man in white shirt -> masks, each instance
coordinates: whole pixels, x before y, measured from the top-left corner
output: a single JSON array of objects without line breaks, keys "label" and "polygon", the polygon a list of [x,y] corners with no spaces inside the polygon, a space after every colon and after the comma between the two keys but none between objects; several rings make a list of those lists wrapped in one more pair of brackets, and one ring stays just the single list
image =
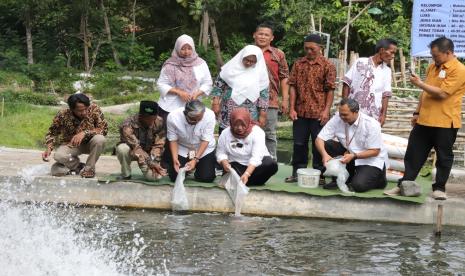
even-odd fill
[{"label": "man in white shirt", "polygon": [[[348,165],[346,166],[350,176],[347,182],[352,189],[356,192],[363,192],[373,189],[382,189],[387,185],[385,169],[385,162],[387,158],[387,153],[383,146],[381,135],[381,126],[375,119],[359,111],[359,105],[356,100],[344,98],[339,105],[339,113],[334,116],[323,128],[318,135],[316,142],[316,146],[322,157],[323,164],[326,166],[327,162],[334,157],[341,156],[341,162]],[[324,188],[330,189],[338,187],[334,180],[331,183],[325,184]],[[337,141],[332,140],[336,138]]]},{"label": "man in white shirt", "polygon": [[379,121],[382,127],[386,118],[388,103],[389,99],[392,95],[391,83],[392,75],[391,69],[388,65],[395,55],[397,50],[397,42],[391,39],[383,39],[378,41],[375,47],[375,55],[368,58],[361,58],[357,59],[350,69],[345,75],[343,79],[343,89],[342,94],[343,98],[350,98],[354,99],[359,103],[361,111]]},{"label": "man in white shirt", "polygon": [[191,172],[195,169],[194,178],[200,182],[213,182],[215,178],[215,165],[216,161],[215,154],[215,143],[214,132],[216,120],[214,112],[206,107],[200,100],[194,100],[186,103],[185,108],[180,108],[170,112],[167,118],[167,137],[172,158],[168,167],[168,174],[171,180],[175,181],[180,167],[187,166]]}]

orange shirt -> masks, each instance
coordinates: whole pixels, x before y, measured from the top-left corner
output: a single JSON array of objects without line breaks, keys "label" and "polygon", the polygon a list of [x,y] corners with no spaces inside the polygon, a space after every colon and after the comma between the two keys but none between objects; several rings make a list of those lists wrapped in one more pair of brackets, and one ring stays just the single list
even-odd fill
[{"label": "orange shirt", "polygon": [[434,98],[423,90],[421,101],[420,113],[417,123],[425,126],[447,128],[461,128],[461,110],[462,98],[465,92],[465,65],[459,62],[457,58],[455,58],[437,67],[432,63],[428,68],[425,83],[439,88],[449,95],[444,99],[440,99]]}]

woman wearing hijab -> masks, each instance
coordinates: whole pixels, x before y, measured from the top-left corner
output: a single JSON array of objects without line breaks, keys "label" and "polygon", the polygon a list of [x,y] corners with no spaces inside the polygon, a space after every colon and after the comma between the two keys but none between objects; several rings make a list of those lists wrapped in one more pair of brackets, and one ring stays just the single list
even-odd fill
[{"label": "woman wearing hijab", "polygon": [[180,107],[184,107],[187,102],[198,98],[203,95],[208,95],[212,88],[212,81],[209,69],[205,61],[199,57],[195,50],[195,46],[193,40],[190,36],[184,34],[177,38],[175,45],[170,58],[163,65],[157,84],[160,95],[158,102],[160,109],[158,114],[166,121],[168,113]]},{"label": "woman wearing hijab", "polygon": [[216,153],[217,161],[222,165],[224,172],[228,172],[233,169],[240,175],[242,182],[248,186],[257,185],[264,185],[272,175],[276,173],[278,169],[278,165],[271,157],[266,147],[265,140],[265,134],[263,130],[253,122],[251,115],[246,108],[237,108],[231,112],[230,121],[230,126],[223,130],[219,138]]},{"label": "woman wearing hijab", "polygon": [[229,126],[231,112],[238,107],[243,107],[249,110],[253,120],[258,122],[261,127],[264,127],[266,122],[266,111],[268,107],[268,103],[269,93],[268,94],[269,80],[268,73],[262,51],[259,47],[252,45],[248,45],[239,52],[227,63],[221,69],[221,71],[215,82],[211,95],[213,96],[212,109],[219,119],[220,125],[220,132]]}]

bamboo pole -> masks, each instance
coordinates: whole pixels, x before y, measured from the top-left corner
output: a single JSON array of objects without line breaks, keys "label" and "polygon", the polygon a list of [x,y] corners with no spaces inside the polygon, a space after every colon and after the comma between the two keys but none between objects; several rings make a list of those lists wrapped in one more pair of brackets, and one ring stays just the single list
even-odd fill
[{"label": "bamboo pole", "polygon": [[436,220],[436,225],[435,236],[440,237],[441,235],[442,229],[443,211],[443,205],[441,204],[438,205]]}]

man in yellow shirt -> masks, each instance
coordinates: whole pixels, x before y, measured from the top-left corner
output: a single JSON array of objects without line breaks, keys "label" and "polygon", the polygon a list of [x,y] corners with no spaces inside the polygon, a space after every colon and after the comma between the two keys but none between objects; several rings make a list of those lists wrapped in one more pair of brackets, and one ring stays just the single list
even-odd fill
[{"label": "man in yellow shirt", "polygon": [[[461,126],[461,108],[462,98],[465,92],[465,66],[454,56],[454,46],[453,41],[445,37],[440,37],[431,42],[429,46],[431,55],[434,61],[427,69],[427,75],[424,82],[417,76],[412,74],[410,80],[414,85],[423,90],[419,98],[419,103],[411,121],[413,128],[410,134],[406,154],[404,159],[405,167],[405,173],[399,184],[403,181],[414,181],[426,160],[431,149],[435,149],[437,156],[436,167],[437,171],[432,197],[436,199],[446,199],[445,186],[451,171],[454,157],[453,152],[453,146],[455,142],[458,130]],[[384,192],[388,195],[400,195],[400,187],[396,187]]]}]

